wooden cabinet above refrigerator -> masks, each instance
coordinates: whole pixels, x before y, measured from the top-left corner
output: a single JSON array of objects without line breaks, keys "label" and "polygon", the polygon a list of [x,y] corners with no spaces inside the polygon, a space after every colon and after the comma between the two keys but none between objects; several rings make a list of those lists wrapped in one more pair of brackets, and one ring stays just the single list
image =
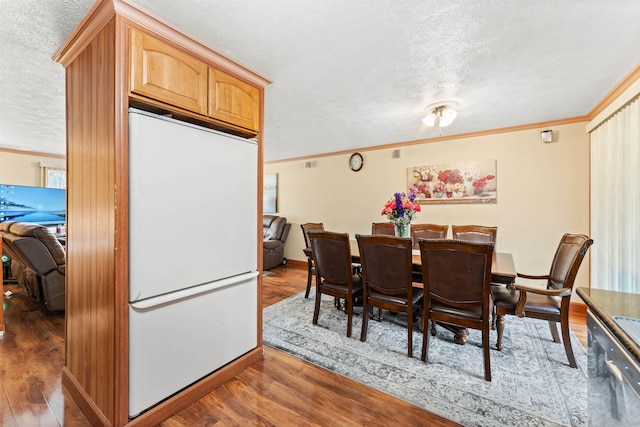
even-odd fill
[{"label": "wooden cabinet above refrigerator", "polygon": [[182,109],[203,116],[233,133],[251,137],[257,135],[259,122],[259,88],[251,85],[234,76],[219,69],[171,45],[167,42],[135,29],[130,29],[130,91],[133,96],[139,96],[150,101],[155,101]]}]

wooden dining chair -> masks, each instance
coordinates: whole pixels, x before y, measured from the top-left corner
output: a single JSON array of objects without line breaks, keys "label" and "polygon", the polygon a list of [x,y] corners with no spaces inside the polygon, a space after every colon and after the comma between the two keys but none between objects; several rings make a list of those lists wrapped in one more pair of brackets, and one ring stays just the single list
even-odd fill
[{"label": "wooden dining chair", "polygon": [[413,245],[416,247],[418,246],[418,240],[422,238],[425,239],[446,239],[449,227],[448,225],[430,224],[411,224],[411,236]]},{"label": "wooden dining chair", "polygon": [[312,255],[310,250],[311,246],[310,240],[308,234],[309,231],[324,231],[324,227],[323,223],[306,223],[301,225],[302,232],[305,242],[305,248],[303,251],[307,259],[308,273],[307,280],[307,284],[305,294],[305,298],[308,298],[309,296],[311,286],[312,278],[315,274],[315,269]]},{"label": "wooden dining chair", "polygon": [[493,243],[495,247],[497,236],[497,227],[474,225],[452,225],[452,238],[454,239],[482,243]]},{"label": "wooden dining chair", "polygon": [[393,223],[388,222],[385,222],[381,223],[372,223],[372,229],[371,234],[376,235],[382,234],[383,235],[388,235],[395,236],[395,227]]},{"label": "wooden dining chair", "polygon": [[450,325],[481,330],[484,359],[484,377],[486,381],[491,381],[489,332],[490,328],[490,298],[491,268],[494,247],[492,243],[480,243],[456,240],[419,240],[424,284],[423,332],[422,360],[427,363],[430,333],[429,323],[441,322]]},{"label": "wooden dining chair", "polygon": [[419,305],[423,297],[423,290],[412,286],[412,246],[411,239],[382,235],[363,236],[356,234],[362,269],[363,297],[363,311],[362,328],[360,341],[366,341],[369,316],[363,313],[369,313],[369,308],[376,307],[395,312],[401,312],[407,314],[408,344],[408,356],[412,358],[412,338],[414,315],[419,315]]},{"label": "wooden dining chair", "polygon": [[[452,235],[453,239],[483,243],[491,243],[495,246],[497,238],[497,227],[474,225],[452,225]],[[496,316],[495,309],[493,306],[492,309],[491,328],[496,329]],[[492,288],[495,287],[505,288],[505,285],[500,283],[492,283]]]},{"label": "wooden dining chair", "polygon": [[[411,235],[413,247],[418,249],[419,245],[419,239],[446,239],[449,227],[448,225],[428,224],[411,224]],[[416,268],[413,272],[413,282],[422,282],[422,272]]]},{"label": "wooden dining chair", "polygon": [[[395,224],[388,222],[384,222],[382,223],[372,223],[372,235],[386,235],[395,236]],[[382,309],[378,307],[378,313],[377,317],[374,317],[372,308],[370,306],[370,310],[368,312],[371,318],[378,321],[382,321]]]},{"label": "wooden dining chair", "polygon": [[503,347],[504,315],[508,314],[520,317],[529,317],[548,321],[554,343],[560,343],[556,324],[560,322],[563,343],[569,364],[573,368],[577,367],[570,340],[569,312],[572,290],[577,273],[589,247],[593,244],[593,240],[583,234],[564,234],[555,253],[549,274],[539,276],[517,273],[517,277],[529,279],[546,280],[546,288],[533,287],[516,284],[512,284],[506,287],[492,286],[492,291],[497,317],[497,349],[501,351]]},{"label": "wooden dining chair", "polygon": [[360,276],[353,274],[349,237],[348,233],[338,233],[326,231],[314,231],[309,234],[316,276],[316,287],[315,306],[313,318],[313,325],[317,324],[319,315],[321,296],[323,294],[331,295],[336,299],[344,299],[347,316],[347,337],[351,337],[354,300],[362,296],[362,282]]}]

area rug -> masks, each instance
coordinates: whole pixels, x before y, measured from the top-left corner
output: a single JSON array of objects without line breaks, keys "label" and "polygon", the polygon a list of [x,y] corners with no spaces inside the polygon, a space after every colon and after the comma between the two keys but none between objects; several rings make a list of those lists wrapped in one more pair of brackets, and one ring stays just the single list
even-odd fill
[{"label": "area rug", "polygon": [[[406,316],[383,312],[384,322],[369,321],[367,342],[359,342],[361,323],[361,309],[355,308],[352,338],[346,338],[346,314],[333,306],[333,298],[323,296],[318,324],[312,325],[314,298],[313,291],[308,300],[301,293],[266,308],[263,315],[264,343],[339,374],[465,426],[587,426],[587,353],[572,333],[572,344],[579,369],[570,369],[562,344],[553,343],[547,322],[512,316],[505,317],[504,351],[490,350],[492,382],[484,381],[481,333],[470,329],[467,345],[454,344],[452,333],[438,326],[436,336],[430,339],[429,359],[427,364],[420,361],[422,335],[417,325],[414,332],[413,358],[407,358]],[[490,343],[495,346],[497,332],[491,331]]]}]

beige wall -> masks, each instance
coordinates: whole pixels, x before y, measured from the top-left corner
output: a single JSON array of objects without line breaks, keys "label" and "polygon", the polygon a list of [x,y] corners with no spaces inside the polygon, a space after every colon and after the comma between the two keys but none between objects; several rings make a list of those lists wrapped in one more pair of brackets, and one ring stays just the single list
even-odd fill
[{"label": "beige wall", "polygon": [[[364,168],[355,174],[348,167],[349,154],[312,159],[313,167],[306,169],[303,160],[265,164],[264,173],[278,173],[278,215],[286,216],[292,227],[286,244],[285,257],[294,260],[305,260],[302,250],[304,243],[299,224],[307,222],[322,222],[329,231],[369,234],[372,222],[382,222],[387,219],[379,214],[384,204],[396,191],[406,191],[406,168],[421,165],[451,163],[496,158],[498,199],[497,204],[457,204],[423,205],[423,209],[414,222],[423,223],[491,225],[498,227],[496,251],[513,253],[518,272],[534,274],[547,274],[560,237],[567,232],[589,234],[589,141],[585,129],[586,122],[553,126],[555,142],[546,144],[540,141],[540,129],[527,130],[402,147],[400,159],[392,159],[392,148],[363,152]],[[575,286],[589,286],[589,262],[584,260]]]},{"label": "beige wall", "polygon": [[40,162],[44,162],[52,167],[66,167],[65,160],[55,157],[43,156],[32,154],[23,154],[10,151],[6,151],[0,150],[0,184],[6,184],[32,186],[41,186],[41,175]]},{"label": "beige wall", "polygon": [[[327,229],[342,232],[369,234],[372,222],[386,221],[380,212],[384,203],[397,191],[406,191],[406,168],[413,166],[493,159],[497,160],[498,203],[494,204],[465,204],[423,205],[423,210],[414,222],[422,223],[498,225],[497,251],[513,253],[518,271],[533,274],[546,274],[561,235],[566,232],[589,234],[589,142],[584,123],[552,126],[558,141],[546,145],[540,141],[540,129],[536,129],[402,147],[400,159],[392,159],[392,149],[363,151],[364,168],[355,174],[348,167],[349,154],[312,159],[313,167],[305,168],[305,160],[265,164],[264,173],[278,173],[278,215],[286,216],[292,227],[286,246],[285,255],[288,259],[305,261],[300,223],[322,221]],[[64,165],[64,159],[0,151],[0,183],[40,186],[40,162]],[[576,286],[588,286],[589,277],[588,270],[589,262],[585,260],[578,276]]]}]

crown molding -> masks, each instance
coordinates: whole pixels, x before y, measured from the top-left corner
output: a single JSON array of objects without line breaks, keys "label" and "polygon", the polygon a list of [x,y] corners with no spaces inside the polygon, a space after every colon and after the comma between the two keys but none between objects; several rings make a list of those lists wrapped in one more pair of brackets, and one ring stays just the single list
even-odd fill
[{"label": "crown molding", "polygon": [[640,63],[635,68],[602,99],[588,114],[589,120],[592,120],[601,113],[635,83],[640,80]]},{"label": "crown molding", "polygon": [[66,155],[60,155],[40,152],[20,150],[16,149],[4,148],[0,147],[0,152],[13,153],[11,154],[29,155],[43,157],[62,159],[66,159]]},{"label": "crown molding", "polygon": [[525,130],[545,128],[554,126],[585,122],[589,120],[588,116],[579,116],[568,118],[534,123],[494,129],[444,136],[379,145],[368,147],[358,147],[334,152],[270,161],[265,161],[264,164],[274,164],[286,162],[307,160],[347,154],[351,154],[355,150],[362,152],[398,148],[408,146],[446,141],[463,139]]}]

